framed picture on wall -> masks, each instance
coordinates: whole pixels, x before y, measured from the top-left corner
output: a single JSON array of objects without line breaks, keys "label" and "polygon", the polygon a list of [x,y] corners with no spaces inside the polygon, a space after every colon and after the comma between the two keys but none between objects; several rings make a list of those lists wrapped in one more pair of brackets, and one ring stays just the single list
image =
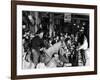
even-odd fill
[{"label": "framed picture on wall", "polygon": [[24,79],[35,78],[54,77],[67,76],[84,75],[88,75],[97,74],[97,6],[95,5],[87,5],[73,4],[53,3],[42,2],[22,1],[11,1],[11,78],[14,79]]}]

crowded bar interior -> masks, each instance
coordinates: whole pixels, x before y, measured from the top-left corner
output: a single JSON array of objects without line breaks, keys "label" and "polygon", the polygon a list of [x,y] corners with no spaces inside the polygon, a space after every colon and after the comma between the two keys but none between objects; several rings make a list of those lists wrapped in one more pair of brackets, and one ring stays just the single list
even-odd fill
[{"label": "crowded bar interior", "polygon": [[[48,12],[30,11],[22,11],[22,46],[23,50],[22,54],[23,60],[23,66],[22,64],[23,69],[32,68],[46,68],[63,67],[70,67],[85,66],[89,65],[89,58],[87,54],[89,53],[89,14],[73,13],[64,13]],[[39,51],[36,52],[33,48],[34,42],[33,42],[35,37],[39,35],[42,31],[43,32],[43,36],[42,40],[43,42],[40,46],[39,44]],[[37,58],[35,57],[38,56]],[[38,39],[37,41],[39,41]],[[38,43],[40,44],[40,42]],[[31,64],[33,65],[30,65]]]}]

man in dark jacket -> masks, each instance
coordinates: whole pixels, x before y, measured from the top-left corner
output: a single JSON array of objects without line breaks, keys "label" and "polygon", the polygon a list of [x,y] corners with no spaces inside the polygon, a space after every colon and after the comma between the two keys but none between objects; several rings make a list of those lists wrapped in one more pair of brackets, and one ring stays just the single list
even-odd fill
[{"label": "man in dark jacket", "polygon": [[39,60],[40,55],[40,51],[42,48],[43,46],[44,48],[44,43],[42,39],[43,37],[44,32],[41,30],[40,30],[36,33],[39,34],[32,39],[32,48],[33,60],[35,67],[35,69],[37,65]]}]

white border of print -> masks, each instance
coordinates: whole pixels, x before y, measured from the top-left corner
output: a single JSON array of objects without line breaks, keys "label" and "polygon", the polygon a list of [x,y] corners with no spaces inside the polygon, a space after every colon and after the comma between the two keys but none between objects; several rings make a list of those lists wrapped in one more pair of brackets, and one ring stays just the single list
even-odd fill
[{"label": "white border of print", "polygon": [[[54,7],[50,7],[34,6],[29,6],[21,5],[17,5],[17,75],[27,75],[34,74],[32,75],[39,74],[43,74],[58,73],[62,73],[77,72],[81,72],[90,71],[94,71],[94,10],[92,9],[87,9],[71,8],[66,8]],[[90,30],[89,30],[91,35],[89,35],[90,37],[90,50],[89,54],[88,54],[90,58],[89,63],[90,63],[89,66],[79,67],[75,67],[59,68],[51,68],[47,69],[49,68],[43,69],[22,69],[22,12],[23,10],[28,11],[36,11],[53,12],[68,13],[78,13],[85,14],[89,14],[90,18],[89,16],[90,23],[89,25],[90,29],[89,27]],[[92,55],[89,55],[90,53]]]}]

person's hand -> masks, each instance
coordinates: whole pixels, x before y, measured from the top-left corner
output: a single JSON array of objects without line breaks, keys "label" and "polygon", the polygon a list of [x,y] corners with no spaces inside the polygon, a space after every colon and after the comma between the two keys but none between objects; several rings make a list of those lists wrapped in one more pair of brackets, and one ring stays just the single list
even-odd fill
[{"label": "person's hand", "polygon": [[43,48],[43,51],[46,52],[46,48]]},{"label": "person's hand", "polygon": [[44,51],[45,53],[46,49],[47,48],[41,48],[40,51]]},{"label": "person's hand", "polygon": [[43,51],[44,48],[41,48],[40,51]]}]

